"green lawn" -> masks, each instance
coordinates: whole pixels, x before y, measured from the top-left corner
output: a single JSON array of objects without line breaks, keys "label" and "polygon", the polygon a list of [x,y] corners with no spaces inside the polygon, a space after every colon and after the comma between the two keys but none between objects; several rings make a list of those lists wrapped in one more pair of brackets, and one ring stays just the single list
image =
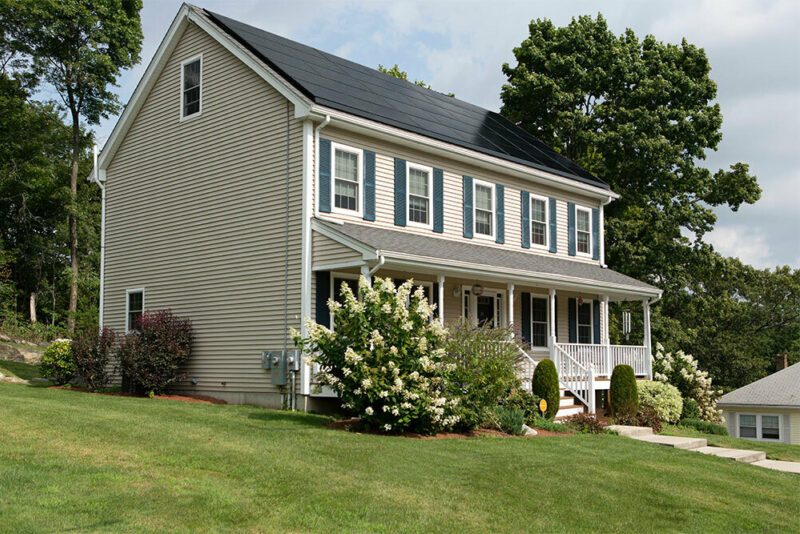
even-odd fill
[{"label": "green lawn", "polygon": [[703,433],[694,429],[671,426],[666,426],[662,433],[671,435],[703,438],[707,439],[709,445],[722,447],[765,451],[768,459],[793,461],[800,462],[800,445],[794,445],[782,443],[773,443],[748,440],[726,436]]},{"label": "green lawn", "polygon": [[0,373],[7,376],[14,376],[26,380],[41,376],[39,366],[25,363],[8,361],[6,360],[0,360]]},{"label": "green lawn", "polygon": [[797,476],[610,435],[501,439],[420,440],[357,434],[323,428],[326,418],[240,406],[197,405],[163,400],[105,396],[0,383],[0,531],[16,532],[105,531],[344,531],[421,532],[558,531],[785,531],[800,528],[800,481]]}]

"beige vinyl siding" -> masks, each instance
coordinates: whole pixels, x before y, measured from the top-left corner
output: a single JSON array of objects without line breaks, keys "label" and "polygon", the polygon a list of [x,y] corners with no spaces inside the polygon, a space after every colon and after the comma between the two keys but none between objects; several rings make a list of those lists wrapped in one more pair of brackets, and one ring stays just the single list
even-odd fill
[{"label": "beige vinyl siding", "polygon": [[[125,326],[125,289],[145,287],[146,310],[170,308],[177,314],[191,318],[195,333],[194,352],[185,372],[198,379],[197,389],[208,391],[257,393],[275,391],[259,362],[262,349],[282,348],[287,337],[285,326],[299,328],[302,182],[302,125],[295,120],[285,98],[200,29],[191,23],[181,38],[110,165],[107,175],[107,240],[105,274],[105,324],[121,333]],[[202,114],[180,122],[180,62],[203,53]],[[287,205],[287,143],[290,179]],[[288,279],[284,275],[287,264],[287,213],[288,217]]]},{"label": "beige vinyl siding", "polygon": [[[334,123],[319,132],[321,136],[333,141],[376,152],[376,221],[369,223],[384,227],[430,235],[432,230],[410,226],[398,227],[394,225],[394,158],[399,157],[411,162],[442,169],[444,176],[444,237],[480,244],[526,251],[536,254],[552,255],[548,250],[521,248],[521,189],[533,194],[556,198],[557,222],[557,239],[558,251],[555,255],[577,261],[596,262],[589,257],[568,255],[567,203],[572,202],[588,208],[599,208],[599,203],[591,198],[569,193],[550,187],[486,171],[457,161],[436,157],[398,145],[360,135],[337,128]],[[468,239],[463,237],[463,174],[478,180],[504,185],[505,223],[505,244],[499,245],[492,240],[478,238]],[[354,222],[364,222],[360,217],[337,213],[331,213],[324,216]]]},{"label": "beige vinyl siding", "polygon": [[321,267],[361,261],[361,254],[346,246],[328,237],[317,232],[313,232],[312,245],[312,253],[313,257],[312,268],[316,270]]}]

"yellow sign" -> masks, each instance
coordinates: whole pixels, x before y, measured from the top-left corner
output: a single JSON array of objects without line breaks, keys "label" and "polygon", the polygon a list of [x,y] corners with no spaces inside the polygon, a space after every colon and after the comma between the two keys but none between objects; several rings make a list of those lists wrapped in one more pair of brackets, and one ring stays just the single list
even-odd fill
[{"label": "yellow sign", "polygon": [[545,399],[541,399],[539,403],[539,408],[541,413],[545,413],[547,410],[547,402]]}]

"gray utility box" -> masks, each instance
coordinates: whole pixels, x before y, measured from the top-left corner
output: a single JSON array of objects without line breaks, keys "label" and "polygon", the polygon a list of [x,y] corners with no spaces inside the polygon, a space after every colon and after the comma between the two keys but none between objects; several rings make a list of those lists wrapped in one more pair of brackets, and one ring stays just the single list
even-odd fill
[{"label": "gray utility box", "polygon": [[285,351],[281,350],[262,351],[262,368],[270,371],[271,384],[278,386],[284,386],[288,384],[288,371],[299,369],[300,352],[298,348]]}]

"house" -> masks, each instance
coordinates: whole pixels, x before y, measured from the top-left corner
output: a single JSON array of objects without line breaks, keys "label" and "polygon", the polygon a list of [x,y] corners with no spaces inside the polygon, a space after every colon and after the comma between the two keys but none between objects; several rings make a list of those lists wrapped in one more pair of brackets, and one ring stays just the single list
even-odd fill
[{"label": "house", "polygon": [[721,408],[731,436],[752,440],[781,442],[800,445],[800,362],[787,367],[787,354],[782,354],[777,357],[777,372],[743,387],[725,394],[719,399],[717,406]]},{"label": "house", "polygon": [[[443,323],[465,317],[472,321],[513,326],[530,348],[520,348],[526,385],[537,361],[547,356],[556,361],[564,390],[564,413],[594,411],[616,363],[631,364],[639,377],[651,377],[650,305],[662,295],[659,289],[604,267],[604,206],[618,197],[609,186],[497,114],[211,12],[184,3],[97,160],[94,175],[103,188],[100,324],[122,331],[130,330],[143,310],[168,308],[192,319],[196,334],[195,351],[180,389],[243,403],[311,409],[321,405],[326,392],[315,394],[312,370],[301,364],[283,386],[268,358],[262,368],[262,351],[291,351],[290,328],[302,329],[303,317],[330,324],[326,302],[343,283],[354,284],[359,275],[412,279],[427,289]],[[643,346],[619,346],[609,344],[608,306],[613,300],[641,303],[644,320]]]}]

